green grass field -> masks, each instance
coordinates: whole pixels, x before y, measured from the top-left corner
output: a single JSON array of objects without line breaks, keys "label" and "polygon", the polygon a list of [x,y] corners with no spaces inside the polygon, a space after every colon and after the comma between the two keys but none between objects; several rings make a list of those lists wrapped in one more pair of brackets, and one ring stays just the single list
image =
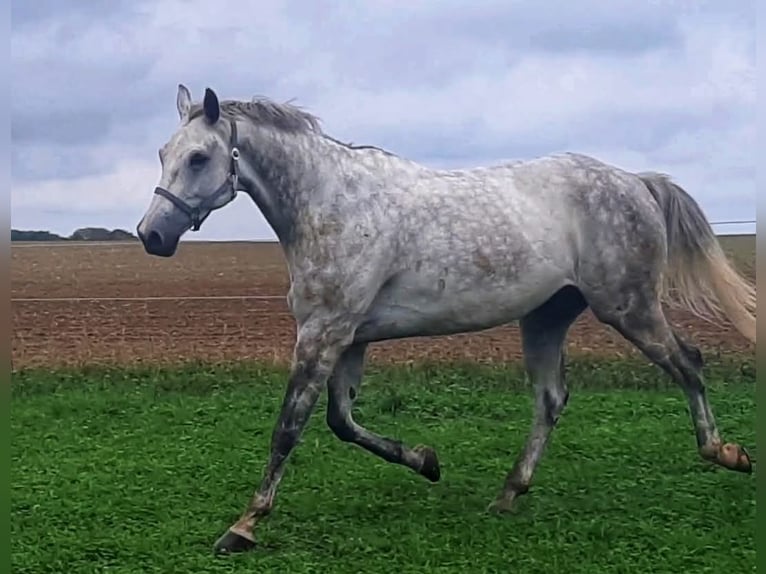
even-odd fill
[{"label": "green grass field", "polygon": [[[485,512],[521,446],[530,422],[532,397],[516,367],[371,367],[356,408],[357,419],[377,432],[436,447],[442,462],[442,481],[434,485],[402,467],[390,465],[353,446],[338,442],[324,424],[324,397],[289,465],[273,513],[257,533],[261,547],[249,554],[217,558],[211,544],[238,515],[259,479],[284,385],[284,372],[267,367],[243,366],[132,370],[30,371],[13,374],[11,550],[14,573],[185,573],[244,572],[403,573],[444,572],[604,573],[755,572],[755,477],[711,467],[698,459],[684,396],[655,368],[644,364],[577,361],[570,365],[571,399],[537,474],[535,485],[513,515],[495,516]],[[707,368],[710,398],[724,437],[743,443],[755,460],[754,362],[713,364]]]}]

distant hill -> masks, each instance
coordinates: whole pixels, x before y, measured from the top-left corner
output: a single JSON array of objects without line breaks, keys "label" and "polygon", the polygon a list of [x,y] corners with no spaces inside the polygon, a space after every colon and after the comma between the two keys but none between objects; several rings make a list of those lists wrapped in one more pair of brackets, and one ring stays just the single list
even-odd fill
[{"label": "distant hill", "polygon": [[139,240],[136,236],[122,229],[108,230],[104,228],[91,227],[76,229],[68,239],[75,241],[128,241]]},{"label": "distant hill", "polygon": [[66,239],[49,231],[27,230],[23,230],[11,229],[11,241],[62,241]]},{"label": "distant hill", "polygon": [[76,229],[69,237],[63,237],[49,231],[27,230],[23,230],[11,229],[11,241],[104,241],[138,241],[137,237],[129,232],[122,229],[109,230],[104,228],[92,227]]}]

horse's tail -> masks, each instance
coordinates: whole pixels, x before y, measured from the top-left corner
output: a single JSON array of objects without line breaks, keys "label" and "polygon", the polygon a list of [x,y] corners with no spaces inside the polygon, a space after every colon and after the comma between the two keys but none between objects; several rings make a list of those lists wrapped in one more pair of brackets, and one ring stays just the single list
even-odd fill
[{"label": "horse's tail", "polygon": [[727,317],[740,333],[752,342],[756,341],[756,288],[736,271],[725,255],[710,225],[698,204],[684,189],[672,182],[667,175],[655,173],[640,173],[639,176],[661,208],[665,218],[668,250],[668,262],[663,285],[663,300],[672,306],[685,308],[701,318],[712,321]]}]

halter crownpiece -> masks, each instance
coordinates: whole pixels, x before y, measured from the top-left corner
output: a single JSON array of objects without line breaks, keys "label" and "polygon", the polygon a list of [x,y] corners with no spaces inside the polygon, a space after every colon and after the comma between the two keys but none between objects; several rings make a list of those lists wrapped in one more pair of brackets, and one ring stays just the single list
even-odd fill
[{"label": "halter crownpiece", "polygon": [[[193,207],[180,198],[172,194],[167,190],[159,186],[155,188],[154,193],[168,200],[189,216],[192,224],[191,230],[196,232],[207,217],[211,212],[218,198],[229,192],[235,197],[238,191],[237,187],[239,176],[239,169],[238,162],[240,154],[237,144],[237,130],[235,120],[229,120],[231,128],[230,170],[227,178],[215,192],[201,201],[198,205]],[[206,212],[203,216],[202,211]]]}]

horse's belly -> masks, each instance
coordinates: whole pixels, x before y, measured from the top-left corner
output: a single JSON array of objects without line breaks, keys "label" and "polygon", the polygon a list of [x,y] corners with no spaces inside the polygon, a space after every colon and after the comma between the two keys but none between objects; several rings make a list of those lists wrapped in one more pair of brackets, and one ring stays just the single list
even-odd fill
[{"label": "horse's belly", "polygon": [[568,283],[563,275],[555,270],[531,275],[525,279],[509,284],[482,282],[451,286],[440,278],[430,281],[414,276],[402,277],[383,289],[370,308],[357,331],[356,340],[361,342],[421,336],[435,336],[483,330],[519,319],[543,303],[558,290]]}]

